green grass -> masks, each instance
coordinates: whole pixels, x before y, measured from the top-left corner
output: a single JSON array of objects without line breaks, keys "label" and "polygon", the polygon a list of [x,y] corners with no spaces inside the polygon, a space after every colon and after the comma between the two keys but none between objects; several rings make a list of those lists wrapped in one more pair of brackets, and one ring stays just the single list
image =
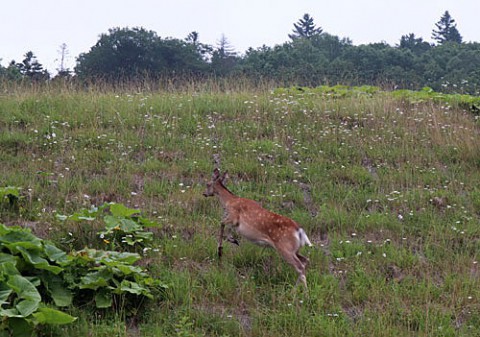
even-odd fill
[{"label": "green grass", "polygon": [[[79,248],[92,243],[97,229],[87,224],[66,227],[54,215],[70,214],[82,208],[113,201],[141,209],[146,216],[159,223],[153,230],[158,250],[144,262],[154,276],[170,286],[163,297],[146,303],[134,318],[107,311],[93,314],[85,308],[71,308],[79,318],[75,324],[45,333],[52,335],[98,336],[474,336],[480,327],[479,219],[480,215],[480,124],[475,115],[460,106],[426,98],[420,100],[364,89],[335,95],[324,88],[318,92],[287,90],[269,91],[116,93],[105,91],[26,91],[0,96],[0,187],[13,186],[21,188],[19,207],[9,205],[8,200],[0,200],[0,222],[30,226],[39,234],[60,241],[73,235],[73,245]],[[316,248],[303,248],[311,263],[307,272],[309,294],[293,287],[297,275],[273,250],[258,248],[242,239],[240,247],[225,244],[222,266],[216,259],[216,238],[222,213],[217,200],[202,197],[204,185],[212,173],[214,153],[220,156],[221,168],[230,172],[229,188],[238,195],[257,200],[267,208],[295,219],[304,227]]]}]

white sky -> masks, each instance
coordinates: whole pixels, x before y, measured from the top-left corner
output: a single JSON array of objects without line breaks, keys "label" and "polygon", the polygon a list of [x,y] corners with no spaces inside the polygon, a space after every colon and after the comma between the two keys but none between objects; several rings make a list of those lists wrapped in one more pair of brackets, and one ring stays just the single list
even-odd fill
[{"label": "white sky", "polygon": [[432,30],[446,9],[457,22],[457,27],[465,42],[473,41],[480,42],[479,16],[480,0],[263,0],[100,0],[32,0],[14,1],[2,0],[0,4],[2,16],[0,23],[0,63],[5,66],[13,59],[19,63],[27,51],[33,51],[40,63],[52,73],[59,67],[60,45],[66,42],[69,53],[66,66],[72,69],[79,54],[88,51],[98,41],[99,35],[115,27],[141,27],[154,31],[161,37],[185,38],[191,31],[199,32],[200,42],[215,45],[223,33],[237,52],[242,53],[250,47],[273,46],[287,41],[294,25],[305,13],[309,13],[324,31],[337,36],[350,38],[355,45],[384,41],[392,45],[397,44],[402,35],[412,33],[430,42]]}]

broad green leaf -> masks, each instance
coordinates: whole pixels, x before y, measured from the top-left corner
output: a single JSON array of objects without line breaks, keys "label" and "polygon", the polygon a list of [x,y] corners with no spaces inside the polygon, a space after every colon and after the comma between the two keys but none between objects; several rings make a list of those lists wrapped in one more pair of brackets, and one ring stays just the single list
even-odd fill
[{"label": "broad green leaf", "polygon": [[141,217],[140,216],[139,221],[144,227],[160,227],[161,225],[157,222],[151,220],[147,218]]},{"label": "broad green leaf", "polygon": [[90,289],[97,290],[97,289],[102,287],[106,287],[109,285],[108,282],[113,276],[112,272],[105,269],[96,272],[90,273],[81,278],[81,282],[80,287],[82,289]]},{"label": "broad green leaf", "polygon": [[137,209],[133,209],[129,208],[122,204],[113,203],[111,204],[110,205],[110,211],[113,216],[120,217],[130,217],[133,215],[138,214],[141,212]]},{"label": "broad green leaf", "polygon": [[14,275],[9,277],[7,285],[16,292],[20,300],[15,307],[18,311],[23,317],[27,317],[38,309],[38,306],[41,301],[41,297],[38,291],[35,286],[24,277],[19,275]]},{"label": "broad green leaf", "polygon": [[34,326],[27,321],[26,319],[22,318],[11,318],[8,320],[8,324],[12,332],[12,336],[19,337],[31,337],[33,336],[33,332]]},{"label": "broad green leaf", "polygon": [[137,232],[136,231],[135,236],[137,239],[140,238],[146,241],[152,241],[153,239],[153,234],[152,232],[140,231],[142,232]]},{"label": "broad green leaf", "polygon": [[135,231],[141,230],[143,229],[141,225],[130,219],[127,219],[108,215],[104,217],[105,224],[105,228],[107,229],[106,233],[110,233],[115,231],[116,230],[120,230],[127,233],[131,233]]},{"label": "broad green leaf", "polygon": [[149,242],[152,241],[153,237],[153,233],[149,232],[137,231],[134,234],[128,235],[122,238],[122,242],[126,242],[128,244],[132,246],[136,244],[136,243],[140,243],[145,241]]},{"label": "broad green leaf", "polygon": [[155,279],[151,277],[146,277],[142,278],[142,284],[148,287],[149,288],[154,288],[152,287],[166,289],[170,288],[168,286],[168,285],[161,283],[161,281],[157,279]]},{"label": "broad green leaf", "polygon": [[95,296],[95,301],[97,309],[98,308],[108,308],[112,306],[112,296],[111,292],[108,289],[104,288],[98,290]]},{"label": "broad green leaf", "polygon": [[112,260],[120,262],[126,264],[130,264],[130,265],[141,259],[141,257],[139,254],[135,253],[122,252],[108,251],[105,257],[105,259],[102,259],[102,263],[104,261],[112,261]]},{"label": "broad green leaf", "polygon": [[0,307],[0,317],[19,318],[23,318],[24,316],[15,308],[1,309]]},{"label": "broad green leaf", "polygon": [[119,270],[122,274],[127,275],[134,274],[132,273],[139,274],[143,274],[143,272],[142,268],[136,266],[126,265],[121,265],[117,263],[115,266],[115,263],[111,263],[112,267],[114,267]]},{"label": "broad green leaf", "polygon": [[106,251],[86,248],[82,250],[75,253],[75,256],[80,256],[100,263],[104,263],[113,261],[117,261],[120,263],[128,264],[132,264],[141,259],[140,255],[136,253],[122,252],[110,251]]},{"label": "broad green leaf", "polygon": [[2,253],[0,253],[0,265],[4,263],[13,263],[11,264],[16,265],[17,261],[17,258],[14,256],[10,254]]},{"label": "broad green leaf", "polygon": [[20,197],[20,189],[22,188],[12,186],[9,186],[5,187],[0,187],[0,195],[1,197],[5,197],[9,195],[11,195],[18,198]]},{"label": "broad green leaf", "polygon": [[65,306],[69,306],[72,302],[73,296],[71,291],[66,287],[62,278],[56,275],[48,274],[41,278],[47,290],[50,295],[54,301],[55,305],[61,307]]},{"label": "broad green leaf", "polygon": [[76,221],[83,221],[81,220],[91,221],[95,220],[99,212],[97,208],[93,207],[90,209],[84,209],[76,213],[75,213],[68,217],[69,220]]},{"label": "broad green leaf", "polygon": [[[12,289],[6,288],[1,290],[0,291],[0,306],[4,306],[3,305],[8,303],[7,300],[12,292]],[[0,283],[0,287],[2,287],[3,288],[1,284]]]},{"label": "broad green leaf", "polygon": [[69,256],[71,260],[78,264],[78,263],[85,264],[89,262],[94,261],[94,258],[92,257],[90,252],[88,252],[92,249],[85,248],[85,249],[78,251],[73,251],[69,253]]},{"label": "broad green leaf", "polygon": [[105,233],[110,233],[114,231],[115,230],[120,230],[120,227],[119,220],[117,217],[109,215],[108,215],[104,217],[105,227],[106,230]]},{"label": "broad green leaf", "polygon": [[25,276],[26,279],[36,287],[39,287],[41,285],[41,281],[39,277],[37,276]]},{"label": "broad green leaf", "polygon": [[13,228],[11,230],[0,237],[0,243],[8,247],[12,252],[16,252],[15,247],[20,246],[26,248],[31,249],[35,248],[40,249],[42,248],[42,240],[37,237],[25,229]]},{"label": "broad green leaf", "polygon": [[39,252],[43,251],[42,250],[41,245],[38,245],[35,243],[27,241],[17,241],[19,242],[7,243],[5,242],[1,243],[0,241],[0,245],[4,246],[5,247],[13,254],[17,254],[19,253],[21,248],[31,250],[35,250]]},{"label": "broad green leaf", "polygon": [[143,230],[142,226],[140,225],[136,222],[130,219],[120,219],[120,227],[123,231],[127,233],[131,233],[136,231],[140,231]]},{"label": "broad green leaf", "polygon": [[135,245],[135,243],[144,241],[142,239],[138,240],[137,239],[132,237],[133,236],[127,236],[122,238],[122,242],[124,242],[131,246]]},{"label": "broad green leaf", "polygon": [[27,317],[37,310],[39,305],[40,301],[32,300],[21,300],[15,307],[22,316],[23,317]]},{"label": "broad green leaf", "polygon": [[41,240],[30,232],[30,230],[16,226],[8,226],[2,225],[3,227],[0,238],[0,242],[18,242],[27,241],[34,242],[40,244]]},{"label": "broad green leaf", "polygon": [[137,295],[143,295],[149,298],[154,298],[148,289],[141,286],[137,283],[126,280],[123,280],[120,285],[119,290],[122,292],[128,292]]},{"label": "broad green leaf", "polygon": [[67,263],[70,262],[68,258],[68,255],[62,250],[51,244],[45,242],[44,246],[45,252],[48,258],[52,261],[54,261],[62,265]]},{"label": "broad green leaf", "polygon": [[84,216],[78,215],[74,215],[69,219],[76,221],[84,220],[87,221],[93,221],[97,218],[93,216]]},{"label": "broad green leaf", "polygon": [[20,275],[20,273],[16,267],[16,262],[6,261],[7,262],[0,263],[0,275],[2,274],[7,276],[16,275]]},{"label": "broad green leaf", "polygon": [[134,234],[138,237],[140,237],[144,239],[149,239],[149,240],[153,238],[153,234],[152,232],[144,231],[140,231],[142,232],[137,232]]},{"label": "broad green leaf", "polygon": [[7,226],[3,224],[0,223],[0,236],[2,236],[11,231],[13,227],[11,226]]},{"label": "broad green leaf", "polygon": [[27,262],[28,262],[34,266],[35,268],[40,269],[47,270],[55,274],[59,274],[63,269],[62,267],[50,265],[50,263],[45,259],[40,256],[38,252],[34,251],[33,252],[23,248],[24,247],[17,247],[20,252]]},{"label": "broad green leaf", "polygon": [[61,311],[46,307],[41,307],[43,308],[39,308],[37,312],[33,313],[33,315],[38,323],[43,324],[60,325],[69,324],[75,321],[77,318],[70,315]]}]

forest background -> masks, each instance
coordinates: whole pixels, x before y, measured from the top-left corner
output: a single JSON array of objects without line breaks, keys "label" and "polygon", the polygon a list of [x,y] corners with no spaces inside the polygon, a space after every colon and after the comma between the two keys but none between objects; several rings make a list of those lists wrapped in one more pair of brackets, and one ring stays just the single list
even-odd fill
[{"label": "forest background", "polygon": [[129,28],[113,28],[100,36],[97,42],[88,52],[78,55],[74,69],[67,68],[64,61],[69,48],[65,43],[60,48],[59,64],[54,77],[50,70],[45,69],[32,51],[26,53],[23,60],[19,62],[12,60],[7,67],[0,66],[0,78],[7,81],[32,81],[36,83],[64,79],[75,83],[96,82],[122,83],[147,79],[151,82],[160,79],[173,79],[178,82],[184,80],[204,80],[208,78],[245,78],[251,83],[273,82],[278,86],[354,85],[376,85],[384,88],[419,89],[427,86],[435,90],[449,93],[478,94],[480,82],[480,44],[476,42],[464,42],[455,21],[447,10],[433,26],[432,38],[436,43],[430,43],[412,33],[403,35],[395,46],[380,42],[355,46],[349,38],[341,38],[325,31],[317,25],[311,15],[306,14],[295,23],[287,42],[278,45],[250,48],[243,53],[236,52],[226,36],[222,35],[215,46],[202,43],[198,32],[193,31],[185,38],[162,38],[155,32],[141,27]]}]

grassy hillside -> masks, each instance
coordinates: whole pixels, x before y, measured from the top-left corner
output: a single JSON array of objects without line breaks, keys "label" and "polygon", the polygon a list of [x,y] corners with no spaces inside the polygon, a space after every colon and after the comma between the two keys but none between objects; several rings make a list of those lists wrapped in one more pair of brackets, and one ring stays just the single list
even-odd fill
[{"label": "grassy hillside", "polygon": [[[423,100],[369,90],[350,90],[340,96],[327,91],[286,90],[247,92],[110,93],[45,90],[0,95],[0,187],[15,186],[22,196],[12,204],[8,199],[0,200],[0,223],[28,226],[39,236],[49,238],[69,249],[109,245],[98,237],[99,224],[94,221],[63,222],[56,215],[71,214],[83,208],[115,201],[142,210],[142,215],[152,220],[156,248],[142,261],[152,275],[169,286],[156,300],[139,303],[135,309],[97,311],[93,316],[89,306],[70,309],[79,319],[73,324],[49,332],[73,336],[404,336],[473,336],[480,327],[480,273],[478,269],[480,230],[480,124],[475,115],[450,102]],[[293,288],[296,273],[271,250],[264,250],[241,239],[240,247],[226,244],[222,266],[216,262],[216,237],[222,212],[216,199],[202,197],[205,182],[210,178],[215,160],[232,176],[228,186],[235,194],[260,201],[266,208],[293,218],[304,227],[315,247],[302,249],[311,262],[307,274],[309,293]]]}]

